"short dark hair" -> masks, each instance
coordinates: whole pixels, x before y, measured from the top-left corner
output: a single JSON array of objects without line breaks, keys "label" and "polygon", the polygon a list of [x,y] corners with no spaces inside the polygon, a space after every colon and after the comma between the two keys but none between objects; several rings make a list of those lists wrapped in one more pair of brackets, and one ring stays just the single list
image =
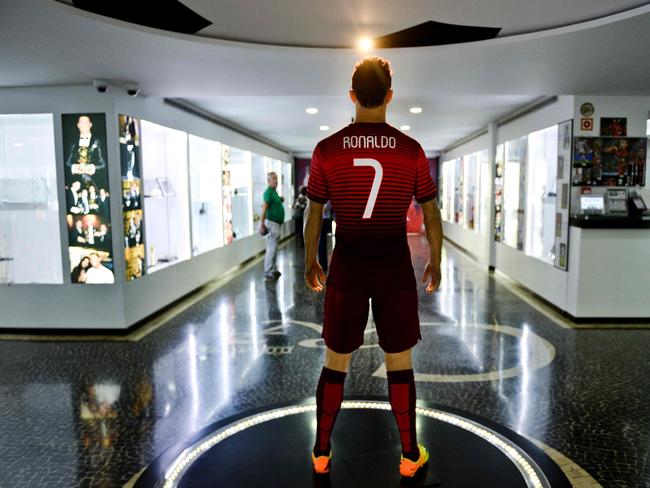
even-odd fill
[{"label": "short dark hair", "polygon": [[352,77],[352,89],[362,107],[367,108],[373,108],[382,105],[388,91],[391,87],[392,79],[392,72],[388,60],[377,56],[367,56],[356,64]]}]

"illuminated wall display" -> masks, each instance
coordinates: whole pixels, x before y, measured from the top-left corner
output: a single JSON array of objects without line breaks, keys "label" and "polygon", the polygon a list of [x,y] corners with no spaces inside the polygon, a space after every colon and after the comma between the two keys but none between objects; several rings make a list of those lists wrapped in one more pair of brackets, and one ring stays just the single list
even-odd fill
[{"label": "illuminated wall display", "polygon": [[143,210],[141,154],[141,137],[140,120],[134,117],[119,114],[119,132],[121,169],[122,203],[125,259],[126,265],[125,278],[128,282],[144,275],[146,271],[146,258],[145,254]]},{"label": "illuminated wall display", "polygon": [[223,205],[224,244],[231,244],[234,240],[233,219],[232,194],[230,156],[230,146],[222,145],[222,181]]},{"label": "illuminated wall display", "polygon": [[218,142],[191,135],[189,140],[191,201],[192,223],[192,254],[197,255],[223,245],[222,189],[221,146]]},{"label": "illuminated wall display", "polygon": [[147,271],[153,272],[191,257],[190,230],[190,210],[188,180],[188,152],[187,133],[142,120],[142,165],[143,175],[145,227],[145,239],[147,247]]},{"label": "illuminated wall display", "polygon": [[69,234],[69,251],[72,281],[76,283],[97,284],[114,284],[114,269],[110,215],[107,154],[106,119],[104,113],[78,113],[76,114],[62,114],[63,145],[65,170],[66,218]]},{"label": "illuminated wall display", "polygon": [[58,183],[56,173],[54,122],[53,114],[11,114],[0,116],[0,283],[27,283],[58,284],[63,283],[63,274],[61,254],[59,205],[57,195]]},{"label": "illuminated wall display", "polygon": [[557,154],[557,192],[555,222],[554,265],[560,269],[566,270],[568,267],[568,248],[570,189],[571,167],[571,156],[573,129],[573,121],[569,120],[559,124],[558,129]]}]

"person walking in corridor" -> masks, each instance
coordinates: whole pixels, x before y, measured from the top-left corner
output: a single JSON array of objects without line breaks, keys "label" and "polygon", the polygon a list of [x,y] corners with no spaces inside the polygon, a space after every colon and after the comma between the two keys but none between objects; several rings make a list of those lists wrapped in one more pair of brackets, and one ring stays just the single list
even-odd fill
[{"label": "person walking in corridor", "polygon": [[263,195],[263,206],[259,232],[266,238],[266,252],[264,262],[264,275],[266,280],[273,280],[278,278],[281,274],[277,268],[277,248],[280,235],[281,226],[284,221],[285,213],[283,203],[285,199],[277,194],[278,178],[276,172],[268,172],[267,179],[268,186]]}]

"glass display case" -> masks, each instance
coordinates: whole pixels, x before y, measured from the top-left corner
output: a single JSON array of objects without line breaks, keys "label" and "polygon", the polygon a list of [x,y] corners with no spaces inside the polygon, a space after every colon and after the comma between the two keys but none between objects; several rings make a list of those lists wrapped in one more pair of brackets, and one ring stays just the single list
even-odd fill
[{"label": "glass display case", "polygon": [[502,217],[503,233],[502,242],[516,249],[523,250],[524,241],[523,234],[525,230],[524,219],[525,207],[527,136],[505,143],[505,160],[503,190],[503,213]]},{"label": "glass display case", "polygon": [[58,284],[63,283],[59,209],[57,190],[53,114],[13,114],[0,116],[0,283],[37,283]]},{"label": "glass display case", "polygon": [[290,220],[293,216],[293,212],[292,207],[295,200],[293,178],[293,168],[291,163],[286,162],[282,162],[282,191],[281,196],[284,197],[285,213],[285,220]]},{"label": "glass display case", "polygon": [[489,186],[489,180],[490,170],[489,166],[488,149],[476,153],[477,157],[478,172],[477,195],[477,201],[478,209],[477,218],[478,222],[474,229],[480,234],[484,234],[490,226],[489,217],[490,207],[490,196],[488,192]]},{"label": "glass display case", "polygon": [[554,263],[555,222],[557,190],[558,125],[528,134],[528,151],[526,205],[525,253],[542,260],[550,264]]},{"label": "glass display case", "polygon": [[223,245],[222,186],[221,147],[220,143],[189,134],[189,140],[190,181],[192,222],[192,254],[197,255],[216,248]]},{"label": "glass display case", "polygon": [[441,212],[442,219],[447,222],[454,222],[454,181],[455,177],[454,173],[456,164],[455,160],[449,160],[442,163],[442,169],[441,174],[442,180],[440,196]]},{"label": "glass display case", "polygon": [[464,219],[463,196],[463,158],[458,158],[454,160],[454,207],[454,215],[453,222],[461,225]]},{"label": "glass display case", "polygon": [[143,120],[141,124],[142,134],[142,158],[144,189],[144,202],[146,219],[145,226],[145,241],[147,245],[147,264],[148,272],[155,272],[176,262],[189,259],[191,255],[190,234],[190,215],[187,150],[187,133]]},{"label": "glass display case", "polygon": [[463,206],[464,212],[462,218],[462,225],[464,229],[474,230],[478,228],[476,220],[477,216],[476,205],[478,201],[479,181],[477,158],[477,154],[473,153],[462,157],[463,180]]},{"label": "glass display case", "polygon": [[252,152],[232,147],[230,149],[230,186],[232,206],[232,216],[233,238],[236,239],[252,235],[253,233],[253,222],[252,178]]},{"label": "glass display case", "polygon": [[259,227],[263,204],[263,194],[267,187],[266,158],[257,154],[252,154],[252,187],[253,209],[253,222],[254,228]]}]

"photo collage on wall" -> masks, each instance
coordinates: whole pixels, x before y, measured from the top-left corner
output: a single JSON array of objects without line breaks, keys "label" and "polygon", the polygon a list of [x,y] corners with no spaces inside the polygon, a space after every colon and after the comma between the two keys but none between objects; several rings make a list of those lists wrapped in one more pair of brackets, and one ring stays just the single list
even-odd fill
[{"label": "photo collage on wall", "polygon": [[234,239],[233,218],[232,193],[230,167],[230,147],[224,144],[222,147],[222,173],[223,209],[224,231],[224,244],[228,244],[232,243]]},{"label": "photo collage on wall", "polygon": [[505,144],[499,144],[496,149],[495,166],[495,185],[494,189],[495,193],[495,204],[494,227],[494,240],[497,242],[501,242],[503,229],[503,190],[504,180],[505,158]]},{"label": "photo collage on wall", "polygon": [[555,224],[554,261],[554,265],[558,268],[566,270],[568,265],[569,204],[570,200],[571,156],[573,128],[573,121],[569,120],[559,124],[558,129],[557,186],[559,194],[556,200],[556,220]]},{"label": "photo collage on wall", "polygon": [[95,284],[111,284],[115,282],[110,215],[110,201],[107,152],[106,117],[104,113],[78,113],[76,114],[62,114],[62,126],[65,172],[66,218],[69,236],[69,249],[71,278],[73,283]]},{"label": "photo collage on wall", "polygon": [[125,260],[125,277],[128,282],[144,276],[146,268],[145,263],[144,224],[141,167],[141,139],[140,120],[134,117],[125,115],[119,115],[119,133],[121,168],[121,181]]},{"label": "photo collage on wall", "polygon": [[573,172],[573,186],[644,186],[645,182],[647,138],[609,137],[576,137],[574,141]]}]

